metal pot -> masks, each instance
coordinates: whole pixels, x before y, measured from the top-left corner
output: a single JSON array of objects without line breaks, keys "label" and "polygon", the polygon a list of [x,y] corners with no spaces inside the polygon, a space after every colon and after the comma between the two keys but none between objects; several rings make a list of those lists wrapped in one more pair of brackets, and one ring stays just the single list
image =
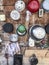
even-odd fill
[{"label": "metal pot", "polygon": [[10,14],[10,17],[14,20],[19,20],[20,18],[20,13],[18,11],[14,10],[12,10]]},{"label": "metal pot", "polygon": [[35,25],[31,27],[29,31],[29,33],[32,38],[33,39],[37,41],[38,41],[42,40],[45,36],[46,33],[44,28],[42,26],[38,25]]},{"label": "metal pot", "polygon": [[34,13],[38,11],[40,6],[39,1],[37,0],[30,0],[27,6],[27,8],[30,12]]},{"label": "metal pot", "polygon": [[10,41],[14,42],[18,41],[18,35],[16,34],[11,34],[9,38],[10,40]]},{"label": "metal pot", "polygon": [[34,53],[29,59],[30,63],[30,65],[37,65],[38,63],[38,59]]},{"label": "metal pot", "polygon": [[25,35],[27,31],[24,25],[20,24],[17,29],[16,31],[19,36],[24,36]]},{"label": "metal pot", "polygon": [[9,33],[13,32],[14,28],[13,24],[9,23],[5,23],[3,26],[3,31],[7,33]]},{"label": "metal pot", "polygon": [[42,8],[47,12],[49,12],[49,0],[44,0],[42,4]]},{"label": "metal pot", "polygon": [[15,9],[20,12],[24,10],[25,9],[25,5],[24,1],[20,1],[22,0],[18,1],[15,3]]}]

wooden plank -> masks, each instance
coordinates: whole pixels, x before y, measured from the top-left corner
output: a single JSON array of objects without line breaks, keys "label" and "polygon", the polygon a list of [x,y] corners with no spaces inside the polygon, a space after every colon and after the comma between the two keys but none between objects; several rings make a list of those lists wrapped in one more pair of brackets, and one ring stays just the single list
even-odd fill
[{"label": "wooden plank", "polygon": [[[45,55],[47,51],[48,50],[26,50],[25,52],[25,56],[28,57],[32,55],[32,54],[36,54],[37,57],[45,57]],[[47,54],[47,57],[49,57],[49,54]]]},{"label": "wooden plank", "polygon": [[3,6],[4,5],[6,6],[9,5],[11,6],[15,4],[16,0],[3,0],[4,2]]},{"label": "wooden plank", "polygon": [[[43,58],[39,57],[41,58],[37,57],[38,59],[38,64],[36,65],[49,65],[49,58]],[[23,60],[23,65],[30,65],[29,58],[30,57],[24,57]]]}]

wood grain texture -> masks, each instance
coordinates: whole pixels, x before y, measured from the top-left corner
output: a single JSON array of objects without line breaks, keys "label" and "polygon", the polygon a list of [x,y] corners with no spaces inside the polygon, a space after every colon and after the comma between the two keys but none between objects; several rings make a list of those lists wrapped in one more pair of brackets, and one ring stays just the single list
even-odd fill
[{"label": "wood grain texture", "polygon": [[[13,33],[16,33],[16,28],[19,24],[24,24],[28,30],[30,26],[34,25],[34,24],[40,24],[40,25],[44,26],[45,24],[49,23],[49,13],[47,13],[45,11],[44,16],[41,18],[38,17],[38,12],[34,14],[32,13],[32,15],[30,16],[30,20],[29,23],[28,22],[26,22],[25,17],[26,17],[27,4],[29,0],[23,0],[25,2],[26,5],[26,7],[24,11],[20,13],[21,14],[21,18],[18,21],[15,21],[13,19],[11,19],[10,14],[10,12],[16,8],[14,7],[15,3],[17,0],[3,0],[4,1],[4,4],[3,5],[4,5],[4,12],[6,16],[6,21],[5,21],[5,24],[6,22],[9,22],[13,24],[15,28]],[[19,37],[19,40],[22,41],[23,39],[24,43],[26,43],[26,41],[28,40],[28,33],[25,36],[22,37]],[[40,3],[40,5],[43,0],[39,0]],[[33,21],[33,18],[35,16],[34,21]],[[35,22],[33,23],[33,22]],[[3,22],[2,22],[3,23]]]}]

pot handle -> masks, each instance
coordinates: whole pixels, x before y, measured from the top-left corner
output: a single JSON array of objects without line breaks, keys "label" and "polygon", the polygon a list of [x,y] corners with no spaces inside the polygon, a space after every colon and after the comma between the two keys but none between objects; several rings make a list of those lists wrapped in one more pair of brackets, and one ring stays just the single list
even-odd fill
[{"label": "pot handle", "polygon": [[26,13],[26,21],[28,22],[30,18],[31,12],[27,10]]}]

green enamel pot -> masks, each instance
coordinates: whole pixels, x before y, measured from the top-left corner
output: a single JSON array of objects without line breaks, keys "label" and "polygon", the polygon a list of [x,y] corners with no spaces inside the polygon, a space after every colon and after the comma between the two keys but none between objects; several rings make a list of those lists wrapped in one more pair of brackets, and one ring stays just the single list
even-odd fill
[{"label": "green enamel pot", "polygon": [[25,26],[22,24],[20,24],[17,29],[16,31],[18,35],[23,36],[25,35],[27,31]]}]

